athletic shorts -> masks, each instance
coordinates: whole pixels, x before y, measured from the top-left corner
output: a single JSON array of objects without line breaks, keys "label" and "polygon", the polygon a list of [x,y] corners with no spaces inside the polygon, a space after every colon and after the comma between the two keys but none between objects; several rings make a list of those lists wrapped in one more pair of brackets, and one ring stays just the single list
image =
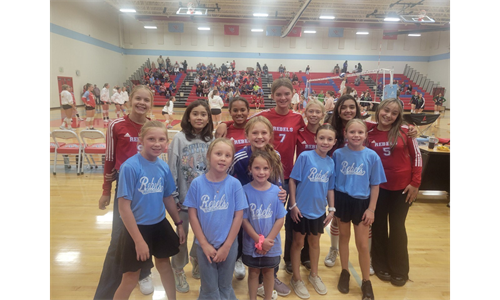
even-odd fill
[{"label": "athletic shorts", "polygon": [[86,111],[96,110],[95,109],[95,107],[89,106],[85,106]]},{"label": "athletic shorts", "polygon": [[167,115],[165,114],[172,115],[172,113],[171,113],[162,111],[162,115]]},{"label": "athletic shorts", "polygon": [[221,109],[215,108],[213,109],[211,109],[211,114],[213,115],[217,115],[221,114]]},{"label": "athletic shorts", "polygon": [[74,107],[71,105],[67,104],[63,104],[62,107],[64,110],[72,109]]},{"label": "athletic shorts", "polygon": [[336,212],[333,214],[337,217],[343,222],[348,222],[352,221],[353,225],[358,225],[362,220],[362,218],[366,210],[369,206],[370,200],[369,198],[365,199],[357,199],[352,197],[345,193],[335,190],[335,204]]},{"label": "athletic shorts", "polygon": [[292,227],[293,231],[298,232],[299,232],[304,235],[307,234],[311,234],[316,235],[324,233],[324,228],[325,224],[323,223],[326,218],[326,214],[323,214],[322,216],[316,219],[309,219],[305,217],[301,218],[300,222],[296,223],[292,219]]}]

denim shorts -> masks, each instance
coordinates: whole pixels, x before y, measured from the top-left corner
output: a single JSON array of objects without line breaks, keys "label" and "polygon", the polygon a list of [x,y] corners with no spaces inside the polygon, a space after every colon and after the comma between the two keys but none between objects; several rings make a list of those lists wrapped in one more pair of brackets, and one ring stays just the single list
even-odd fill
[{"label": "denim shorts", "polygon": [[251,257],[253,256],[243,254],[242,257],[242,261],[247,267],[252,268],[258,269],[267,268],[273,268],[273,269],[277,266],[279,266],[280,260],[280,256],[272,257]]}]

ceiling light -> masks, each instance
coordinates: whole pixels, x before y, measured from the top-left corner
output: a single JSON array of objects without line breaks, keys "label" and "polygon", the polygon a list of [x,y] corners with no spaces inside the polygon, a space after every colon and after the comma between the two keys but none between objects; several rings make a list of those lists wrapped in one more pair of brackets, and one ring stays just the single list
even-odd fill
[{"label": "ceiling light", "polygon": [[336,18],[333,16],[320,16],[319,19],[330,19],[331,20]]},{"label": "ceiling light", "polygon": [[408,34],[408,36],[420,37],[422,35],[420,34],[416,33],[418,34]]},{"label": "ceiling light", "polygon": [[316,31],[314,30],[304,30],[304,33],[316,33]]},{"label": "ceiling light", "polygon": [[121,11],[119,12],[130,13],[134,13],[137,11],[134,9],[128,9],[124,8],[119,10]]},{"label": "ceiling light", "polygon": [[268,14],[266,13],[254,13],[253,16],[258,17],[268,17]]},{"label": "ceiling light", "polygon": [[370,32],[365,32],[360,31],[356,32],[356,34],[361,35],[368,35],[369,33]]},{"label": "ceiling light", "polygon": [[144,26],[145,29],[157,29],[157,26]]},{"label": "ceiling light", "polygon": [[198,27],[198,30],[202,30],[209,31],[210,29],[210,27]]},{"label": "ceiling light", "polygon": [[263,32],[263,29],[251,29],[251,32]]}]

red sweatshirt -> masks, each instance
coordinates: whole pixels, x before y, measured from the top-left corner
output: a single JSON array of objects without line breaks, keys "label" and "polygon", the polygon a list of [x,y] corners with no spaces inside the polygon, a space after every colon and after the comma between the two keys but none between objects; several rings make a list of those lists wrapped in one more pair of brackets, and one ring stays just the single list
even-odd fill
[{"label": "red sweatshirt", "polygon": [[[422,159],[417,141],[404,135],[398,139],[396,147],[391,151],[388,139],[388,131],[380,131],[375,127],[368,132],[368,147],[376,152],[381,158],[387,180],[387,182],[380,185],[381,188],[392,191],[405,189],[408,183],[415,187],[419,187],[421,182],[422,163]],[[408,128],[403,125],[402,130],[407,134]],[[404,137],[407,141],[402,141]]]}]

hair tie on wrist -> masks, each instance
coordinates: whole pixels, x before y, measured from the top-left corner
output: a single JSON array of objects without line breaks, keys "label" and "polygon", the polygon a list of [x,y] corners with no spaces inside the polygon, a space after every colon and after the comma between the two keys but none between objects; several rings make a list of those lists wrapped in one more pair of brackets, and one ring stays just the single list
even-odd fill
[{"label": "hair tie on wrist", "polygon": [[265,237],[261,234],[259,234],[259,242],[256,242],[255,244],[255,248],[259,250],[262,250],[262,245],[265,239]]}]

